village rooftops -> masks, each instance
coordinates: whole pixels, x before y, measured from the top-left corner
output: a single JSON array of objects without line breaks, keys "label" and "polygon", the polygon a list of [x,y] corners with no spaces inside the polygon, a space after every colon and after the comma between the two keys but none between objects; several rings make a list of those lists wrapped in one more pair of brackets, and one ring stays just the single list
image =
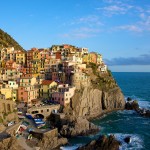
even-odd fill
[{"label": "village rooftops", "polygon": [[51,80],[43,80],[42,83],[42,85],[48,85],[52,83],[53,82],[55,81]]}]

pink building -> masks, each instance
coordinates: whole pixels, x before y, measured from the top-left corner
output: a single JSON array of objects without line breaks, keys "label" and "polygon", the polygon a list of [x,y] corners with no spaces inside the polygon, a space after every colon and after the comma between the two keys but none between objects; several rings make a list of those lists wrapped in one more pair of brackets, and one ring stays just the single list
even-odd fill
[{"label": "pink building", "polygon": [[73,96],[75,91],[75,87],[72,87],[67,84],[60,84],[57,88],[57,92],[52,93],[52,100],[64,106],[70,103],[70,101]]}]

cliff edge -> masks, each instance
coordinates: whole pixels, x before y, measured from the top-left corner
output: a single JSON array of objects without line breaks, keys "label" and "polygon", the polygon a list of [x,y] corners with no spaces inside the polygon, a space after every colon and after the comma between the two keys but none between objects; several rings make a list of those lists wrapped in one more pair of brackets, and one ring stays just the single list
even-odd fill
[{"label": "cliff edge", "polygon": [[64,108],[64,112],[73,116],[80,117],[84,117],[88,119],[91,119],[102,115],[108,112],[115,111],[113,110],[124,109],[125,107],[125,103],[124,96],[121,90],[117,84],[110,71],[109,70],[105,73],[101,74],[98,70],[97,68],[93,68],[93,64],[90,65],[89,64],[86,72],[85,72],[88,78],[88,82],[86,84],[81,82],[80,84],[80,88],[76,89],[75,93],[69,105]]},{"label": "cliff edge", "polygon": [[90,122],[87,120],[102,116],[103,114],[117,110],[120,110],[125,108],[125,103],[124,96],[121,90],[114,79],[110,72],[108,72],[104,74],[100,74],[97,72],[90,71],[88,75],[88,82],[86,83],[79,83],[78,81],[78,85],[80,84],[79,88],[76,89],[75,93],[70,102],[70,104],[64,107],[63,112],[64,113],[66,117],[64,119],[60,119],[58,125],[59,123],[60,128],[60,132],[62,136],[68,137],[80,135],[84,135],[91,134],[96,132],[100,129]]}]

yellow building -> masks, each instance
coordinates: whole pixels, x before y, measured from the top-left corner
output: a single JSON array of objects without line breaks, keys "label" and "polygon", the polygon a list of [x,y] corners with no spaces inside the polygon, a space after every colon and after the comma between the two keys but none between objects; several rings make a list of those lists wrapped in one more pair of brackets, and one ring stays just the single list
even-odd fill
[{"label": "yellow building", "polygon": [[12,98],[12,88],[7,88],[9,87],[5,88],[1,88],[1,94],[5,95],[6,100],[7,99]]},{"label": "yellow building", "polygon": [[16,63],[19,64],[25,64],[26,59],[25,54],[25,52],[21,51],[17,51],[16,54]]},{"label": "yellow building", "polygon": [[89,63],[91,60],[90,55],[88,54],[86,55],[84,55],[82,61],[85,63]]},{"label": "yellow building", "polygon": [[50,80],[43,80],[41,86],[40,92],[40,96],[44,97],[45,98],[49,97],[49,95],[50,89],[51,89],[57,86],[57,82]]}]

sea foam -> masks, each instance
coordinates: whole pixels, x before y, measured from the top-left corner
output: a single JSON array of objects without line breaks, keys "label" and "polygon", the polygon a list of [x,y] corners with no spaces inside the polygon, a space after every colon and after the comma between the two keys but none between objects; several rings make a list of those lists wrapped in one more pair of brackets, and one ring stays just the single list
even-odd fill
[{"label": "sea foam", "polygon": [[[139,135],[135,134],[127,134],[119,133],[115,133],[114,135],[118,141],[119,141],[123,144],[120,146],[120,150],[141,150],[143,147],[143,143],[142,139]],[[131,143],[127,144],[124,140],[124,138],[128,137],[129,135],[131,138]]]}]

